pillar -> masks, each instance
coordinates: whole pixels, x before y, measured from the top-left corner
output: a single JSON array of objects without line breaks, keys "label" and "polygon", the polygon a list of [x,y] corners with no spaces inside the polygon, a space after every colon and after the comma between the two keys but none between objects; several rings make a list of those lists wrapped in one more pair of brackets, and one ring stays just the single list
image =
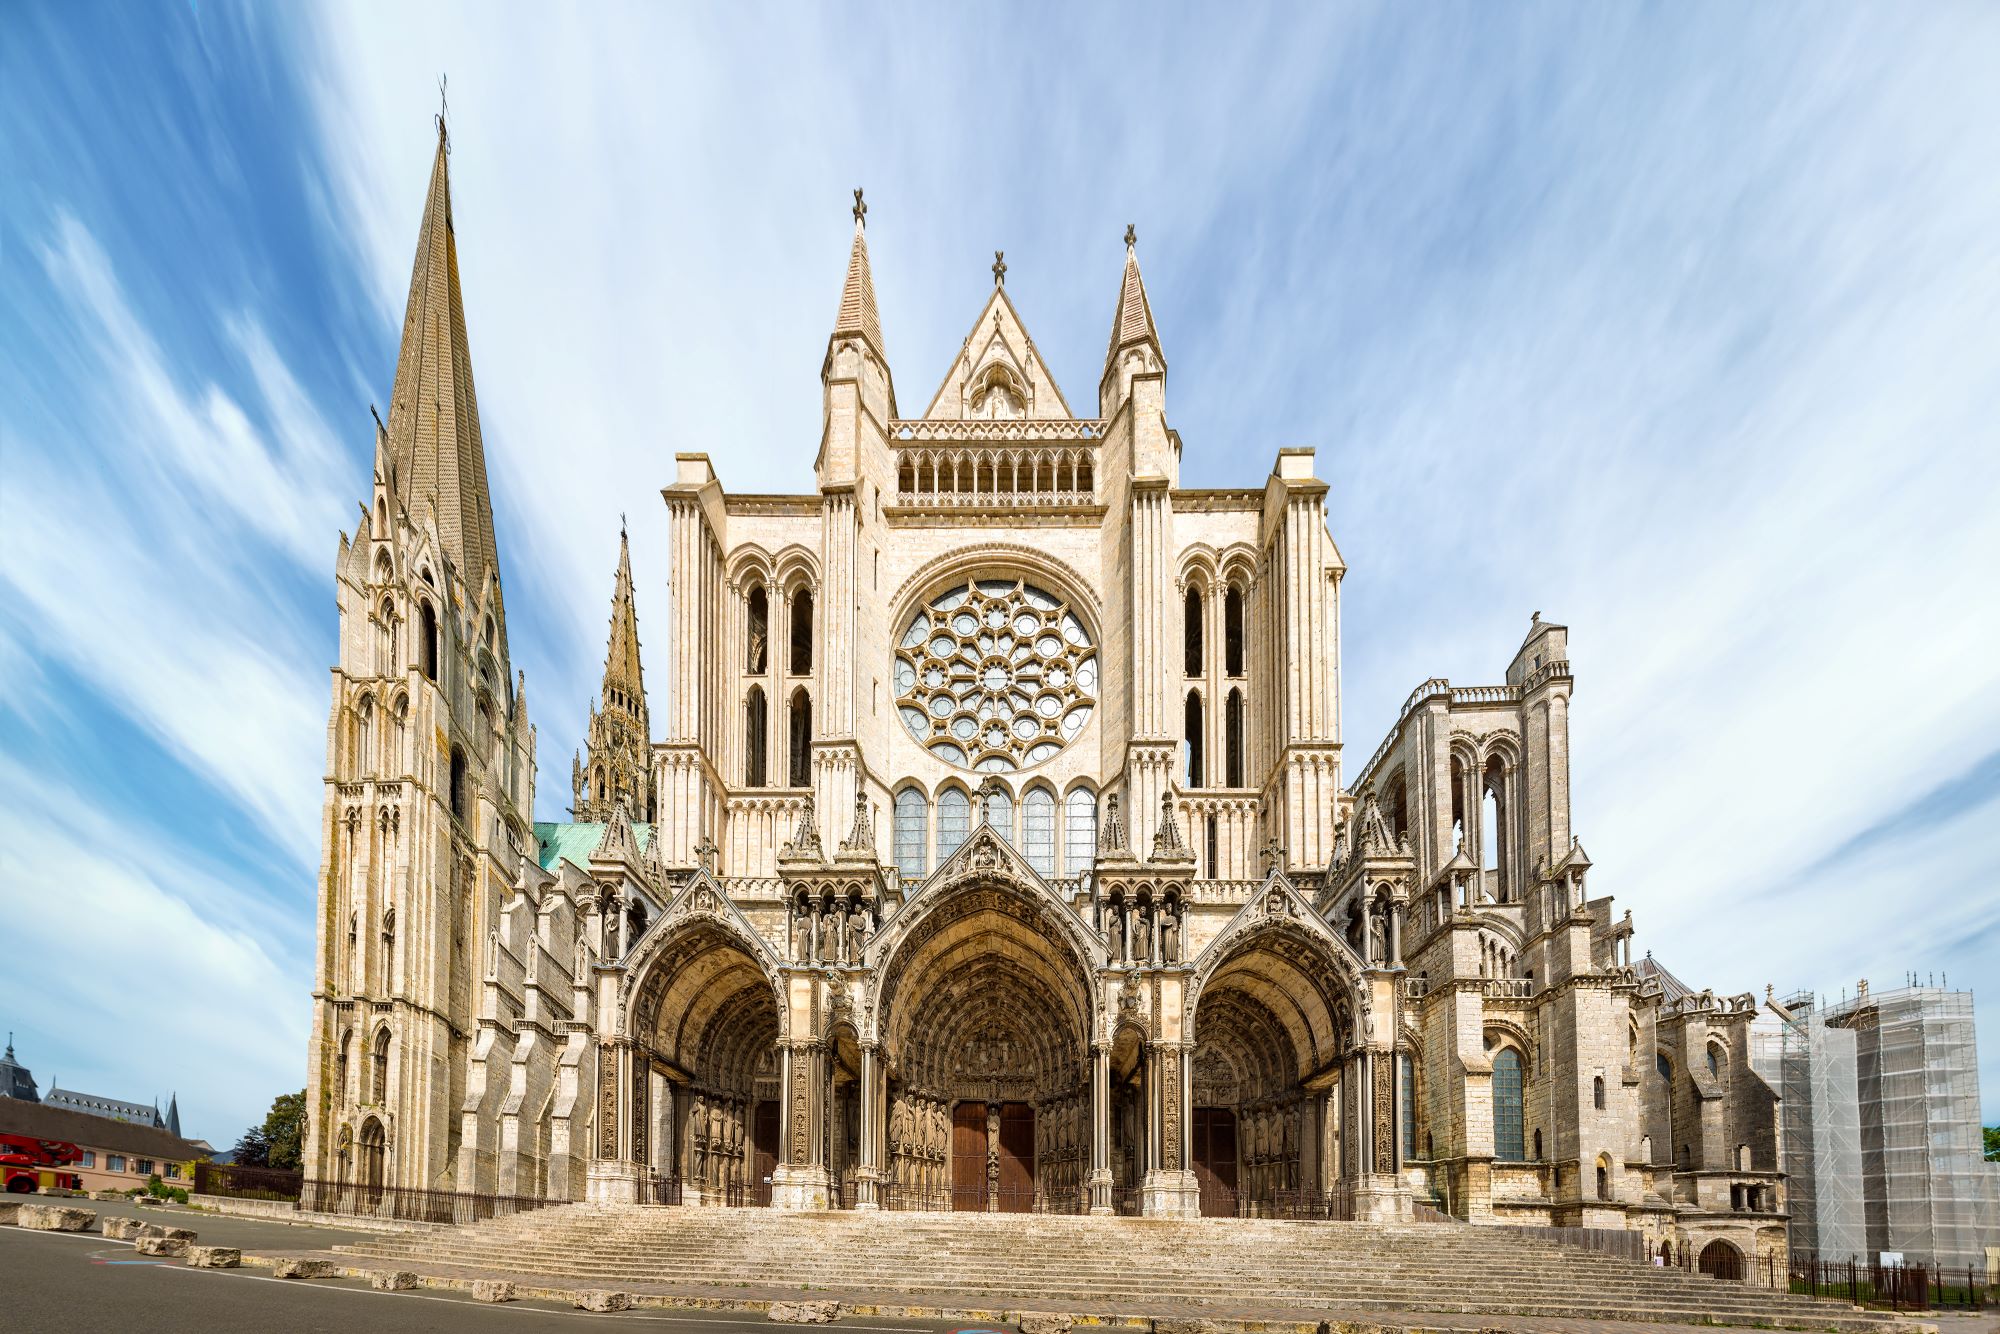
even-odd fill
[{"label": "pillar", "polygon": [[831,1204],[821,1131],[824,1118],[822,1105],[826,1095],[825,1050],[819,1043],[801,1042],[781,1047],[781,1085],[784,1091],[782,1120],[784,1159],[773,1172],[772,1208],[800,1210],[825,1210]]},{"label": "pillar", "polygon": [[1090,1112],[1091,1116],[1089,1191],[1090,1195],[1089,1213],[1096,1215],[1112,1214],[1112,1178],[1109,1166],[1109,1047],[1096,1043],[1091,1050]]},{"label": "pillar", "polygon": [[877,1046],[871,1043],[861,1047],[862,1064],[860,1082],[860,1162],[856,1175],[856,1198],[853,1207],[858,1210],[878,1210],[877,1184],[881,1177],[881,1149],[883,1110]]},{"label": "pillar", "polygon": [[1149,1046],[1149,1075],[1146,1096],[1148,1164],[1142,1185],[1142,1212],[1149,1216],[1192,1217],[1200,1215],[1198,1185],[1188,1165],[1188,1123],[1191,1106],[1191,1052],[1185,1044],[1161,1042]]}]

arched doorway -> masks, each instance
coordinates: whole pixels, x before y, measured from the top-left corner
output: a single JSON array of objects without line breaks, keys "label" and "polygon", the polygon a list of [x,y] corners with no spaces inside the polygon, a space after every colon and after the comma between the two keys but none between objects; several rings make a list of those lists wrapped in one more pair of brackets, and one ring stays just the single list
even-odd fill
[{"label": "arched doorway", "polygon": [[1709,1242],[1699,1253],[1697,1264],[1700,1272],[1719,1280],[1730,1281],[1743,1281],[1743,1254],[1731,1243],[1720,1239]]},{"label": "arched doorway", "polygon": [[1090,1098],[1087,1041],[1092,1017],[1090,973],[1057,904],[1008,879],[1003,869],[993,879],[969,878],[945,889],[887,950],[880,1000],[883,1053],[889,1072],[889,1142],[883,1203],[889,1207],[1008,1211],[1083,1209],[1090,1164]]},{"label": "arched doorway", "polygon": [[1190,1158],[1205,1215],[1320,1216],[1337,1208],[1332,1195],[1338,1180],[1359,1170],[1357,1128],[1362,1092],[1349,989],[1351,969],[1336,947],[1281,911],[1229,940],[1217,942],[1212,962],[1204,962],[1191,1020],[1194,1040]]},{"label": "arched doorway", "polygon": [[379,1198],[386,1181],[386,1137],[384,1127],[379,1119],[370,1117],[364,1122],[360,1138],[360,1180],[368,1199],[372,1201]]},{"label": "arched doorway", "polygon": [[774,987],[752,944],[711,919],[697,918],[654,951],[635,993],[630,1030],[649,1068],[634,1085],[655,1088],[667,1104],[658,1110],[635,1106],[634,1120],[660,1129],[643,1137],[643,1161],[685,1201],[715,1204],[769,1203],[771,1178],[779,1157],[779,1018]]}]

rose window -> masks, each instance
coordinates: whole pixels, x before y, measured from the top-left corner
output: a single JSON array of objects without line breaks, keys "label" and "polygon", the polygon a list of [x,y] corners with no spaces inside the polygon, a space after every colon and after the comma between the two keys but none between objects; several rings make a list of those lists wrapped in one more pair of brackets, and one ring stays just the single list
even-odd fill
[{"label": "rose window", "polygon": [[1095,648],[1080,618],[1055,595],[1025,581],[984,579],[950,589],[914,614],[898,644],[893,672],[898,711],[912,736],[935,756],[955,765],[981,771],[1007,771],[1034,765],[1053,756],[1082,730],[1094,707],[1099,674]]}]

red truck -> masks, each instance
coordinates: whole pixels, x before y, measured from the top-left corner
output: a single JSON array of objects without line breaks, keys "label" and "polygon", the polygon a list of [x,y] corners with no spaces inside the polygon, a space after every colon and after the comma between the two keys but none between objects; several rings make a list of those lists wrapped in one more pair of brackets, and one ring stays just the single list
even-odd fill
[{"label": "red truck", "polygon": [[59,1170],[82,1161],[82,1151],[73,1143],[0,1133],[0,1176],[4,1176],[5,1191],[9,1193],[29,1193],[52,1189],[82,1190],[82,1180],[77,1174]]}]

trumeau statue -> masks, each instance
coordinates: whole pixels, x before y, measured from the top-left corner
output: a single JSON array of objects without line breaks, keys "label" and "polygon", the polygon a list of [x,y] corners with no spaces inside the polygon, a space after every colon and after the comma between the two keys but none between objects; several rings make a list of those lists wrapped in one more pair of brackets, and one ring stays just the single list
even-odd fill
[{"label": "trumeau statue", "polygon": [[[492,1194],[525,1182],[559,1200],[634,1200],[644,1187],[616,1146],[646,1143],[646,1172],[720,1183],[774,1157],[773,1204],[818,1208],[849,1166],[857,1205],[898,1172],[929,1193],[950,1186],[955,1105],[969,1144],[1048,1209],[1197,1213],[1215,1142],[1192,1125],[1234,1124],[1262,1185],[1238,1178],[1246,1213],[1275,1213],[1274,1181],[1367,1219],[1408,1218],[1421,1197],[1471,1220],[1676,1230],[1675,1246],[1777,1257],[1788,1244],[1778,1208],[1660,1213],[1658,1199],[1780,1198],[1776,1103],[1739,1078],[1716,1094],[1680,1066],[1595,1108],[1591,1081],[1635,1029],[1666,1050],[1749,1050],[1755,998],[1670,1005],[1664,968],[1632,959],[1633,924],[1591,897],[1569,792],[1573,679],[1565,626],[1540,618],[1485,682],[1421,681],[1384,738],[1342,735],[1340,637],[1377,631],[1341,615],[1347,565],[1326,523],[1329,487],[1361,485],[1346,459],[1272,445],[1266,458],[1176,432],[1165,349],[1131,234],[1107,259],[1108,344],[1061,389],[1005,283],[1004,262],[936,384],[894,383],[860,200],[823,362],[822,422],[798,437],[794,495],[738,494],[703,453],[606,473],[606,488],[659,499],[660,563],[634,567],[621,537],[601,678],[591,699],[564,702],[586,734],[569,774],[570,819],[537,785],[536,732],[509,635],[548,633],[505,608],[506,534],[494,522],[462,288],[456,243],[482,219],[453,208],[442,132],[416,239],[411,294],[386,415],[354,462],[359,510],[336,549],[337,660],[331,672],[308,1080],[307,1176]],[[685,1136],[631,1134],[633,1056],[672,1073]],[[1738,1136],[1643,1154],[1642,1133],[1700,1094]],[[1603,1199],[1550,1198],[1547,1181],[1594,1183],[1597,1154],[1620,1164]],[[670,661],[649,698],[640,664],[639,603]],[[531,1059],[523,1014],[557,1018],[562,1060]],[[1517,1033],[1538,1035],[1529,1098],[1495,1097],[1526,1056]],[[809,812],[851,807],[853,833],[829,847]],[[847,1026],[882,1085],[859,1100]],[[1555,1105],[1584,1118],[1553,1137],[1535,1109]],[[1551,978],[1599,980],[1585,1012]],[[1174,970],[1125,992],[1131,960]],[[709,901],[678,904],[669,888],[696,875]],[[586,439],[559,466],[602,467]],[[1480,943],[1503,987],[1477,984]],[[466,1087],[509,1090],[459,1111]],[[1189,451],[1205,486],[1183,485]]]}]

